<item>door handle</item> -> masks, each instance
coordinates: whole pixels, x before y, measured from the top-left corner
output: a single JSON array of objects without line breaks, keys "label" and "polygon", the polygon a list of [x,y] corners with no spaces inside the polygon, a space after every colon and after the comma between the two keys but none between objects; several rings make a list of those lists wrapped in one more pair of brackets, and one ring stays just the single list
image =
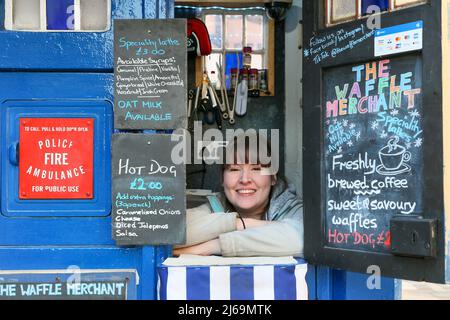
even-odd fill
[{"label": "door handle", "polygon": [[9,148],[9,160],[12,165],[18,166],[19,162],[19,142],[14,142]]}]

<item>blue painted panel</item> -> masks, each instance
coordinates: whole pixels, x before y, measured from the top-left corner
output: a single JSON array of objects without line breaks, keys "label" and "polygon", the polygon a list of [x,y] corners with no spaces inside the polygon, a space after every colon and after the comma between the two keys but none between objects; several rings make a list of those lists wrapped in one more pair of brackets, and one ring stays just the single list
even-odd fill
[{"label": "blue painted panel", "polygon": [[331,292],[333,301],[334,300],[349,300],[348,296],[347,295],[347,289],[349,289],[345,286],[349,283],[347,278],[348,274],[346,271],[340,270],[332,270],[331,272],[332,278],[331,276],[332,282],[332,292]]},{"label": "blue painted panel", "polygon": [[[113,70],[113,31],[109,30],[104,32],[20,32],[2,30],[0,33],[0,41],[2,44],[2,52],[0,56],[0,69],[37,69],[41,70],[56,69],[109,70]],[[143,14],[142,0],[112,0],[112,18],[123,19],[141,19]]]},{"label": "blue painted panel", "polygon": [[333,285],[332,276],[333,274],[331,269],[327,267],[318,266],[317,268],[316,266],[316,299],[321,300],[332,300],[333,298]]},{"label": "blue painted panel", "polygon": [[66,269],[70,267],[76,266],[82,269],[137,269],[139,280],[137,299],[156,299],[156,294],[155,269],[153,265],[155,253],[155,248],[151,247],[137,248],[95,247],[54,247],[56,248],[34,247],[30,248],[16,247],[4,248],[0,247],[0,270],[45,270]]},{"label": "blue painted panel", "polygon": [[172,0],[144,0],[144,17],[147,18],[157,18],[155,19],[173,18],[174,16],[174,1]]},{"label": "blue painted panel", "polygon": [[146,18],[159,18],[159,0],[144,0],[144,5],[143,9],[144,13],[143,16]]},{"label": "blue painted panel", "polygon": [[38,73],[0,72],[0,101],[9,100],[49,99],[83,99],[87,100],[94,99],[113,101],[113,86],[114,78],[113,74],[105,73]]},{"label": "blue painted panel", "polygon": [[308,299],[311,300],[316,300],[317,296],[316,291],[317,293],[316,280],[317,274],[316,267],[308,264],[308,270],[306,276],[306,281],[308,288]]},{"label": "blue painted panel", "polygon": [[[113,29],[103,32],[17,32],[4,30],[4,18],[2,18],[4,10],[4,1],[0,1],[0,20],[1,24],[0,33],[0,41],[2,45],[2,52],[0,56],[0,69],[29,69],[46,70],[50,69],[71,70],[107,70],[112,72],[113,66]],[[112,19],[149,19],[174,17],[174,0],[112,0]]]},{"label": "blue painted panel", "polygon": [[[0,115],[3,114],[4,100],[73,100],[96,100],[111,103],[113,99],[113,31],[80,33],[74,32],[51,32],[45,33],[4,31],[4,1],[0,0],[0,39],[3,44],[0,56],[0,71],[12,70],[16,72],[0,72]],[[117,248],[111,238],[111,217],[81,217],[37,218],[31,217],[11,218],[0,214],[0,270],[64,269],[72,265],[76,265],[83,269],[137,269],[139,276],[138,299],[156,299],[156,266],[172,253],[170,247],[151,247]],[[173,17],[173,0],[149,1],[145,0],[112,0],[112,18],[125,19],[158,18]],[[6,137],[1,136],[0,160],[7,156],[7,150],[4,146]],[[23,73],[19,70],[31,71],[63,70],[65,73],[39,72]],[[12,132],[10,126],[2,116],[0,123],[5,126],[4,132]],[[80,108],[78,116],[93,110],[87,108]],[[6,179],[3,166],[0,171],[0,180]],[[109,137],[105,136],[101,143],[109,145]],[[110,185],[109,178],[105,173],[104,179],[106,186]],[[109,73],[87,73],[96,70]],[[109,197],[110,193],[107,186],[104,193]],[[49,213],[57,215],[59,213],[48,209]],[[154,5],[154,11],[146,10]],[[69,73],[71,70],[84,73]],[[104,164],[106,170],[110,164]]]},{"label": "blue painted panel", "polygon": [[370,275],[366,274],[362,274],[333,269],[326,267],[317,267],[317,299],[322,300],[390,300],[399,299],[401,290],[401,283],[396,279],[381,277],[381,284],[380,289],[376,289],[370,290],[367,285],[367,280]]},{"label": "blue painted panel", "polygon": [[1,214],[8,217],[53,216],[109,216],[111,209],[111,201],[110,192],[104,192],[110,189],[111,159],[110,143],[113,121],[112,111],[113,107],[111,102],[103,100],[7,100],[0,104],[0,122],[2,141],[2,152],[6,154],[15,148],[19,140],[19,124],[20,118],[94,118],[94,159],[93,168],[94,198],[82,200],[19,200],[19,169],[18,164],[12,164],[10,157],[1,157],[3,179],[1,185],[3,191],[1,195]]},{"label": "blue painted panel", "polygon": [[368,289],[367,282],[369,275],[365,274],[356,273],[350,272],[346,272],[346,289],[345,300],[395,300],[397,296],[397,291],[400,289],[397,284],[395,279],[383,277],[381,277],[381,282],[380,289]]},{"label": "blue painted panel", "polygon": [[[27,100],[34,99],[36,103],[48,99],[72,101],[82,99],[86,101],[92,100],[109,101],[112,105],[112,88],[113,74],[39,73],[0,73],[0,99],[2,132],[13,132],[9,125],[4,119],[4,101],[20,99]],[[114,244],[111,238],[111,217],[88,218],[84,217],[74,218],[10,218],[0,214],[0,245],[110,245]],[[103,196],[109,201],[105,201],[105,205],[110,207],[110,184],[109,171],[110,161],[105,157],[104,162],[97,165],[105,167],[94,169],[105,173],[97,177],[104,187]],[[103,118],[109,118],[106,131],[110,136],[104,135],[103,140],[98,143],[109,149],[109,140],[112,133],[112,119],[110,113]],[[7,137],[1,135],[0,159],[5,159],[7,150]],[[4,186],[6,167],[2,166],[0,177]],[[87,108],[80,108],[78,116],[83,116],[83,112],[92,112]],[[1,205],[3,208],[5,200],[3,198]],[[52,208],[47,208],[48,212],[51,213]]]}]

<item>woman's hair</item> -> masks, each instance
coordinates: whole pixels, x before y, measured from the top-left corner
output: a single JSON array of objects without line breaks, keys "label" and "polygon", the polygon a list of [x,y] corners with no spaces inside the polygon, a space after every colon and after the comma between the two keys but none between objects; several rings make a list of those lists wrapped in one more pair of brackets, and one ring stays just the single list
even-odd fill
[{"label": "woman's hair", "polygon": [[222,172],[234,164],[257,164],[263,167],[271,167],[272,162],[271,145],[268,139],[264,135],[253,133],[234,136],[231,141],[229,141],[225,151],[224,163],[222,167]]}]

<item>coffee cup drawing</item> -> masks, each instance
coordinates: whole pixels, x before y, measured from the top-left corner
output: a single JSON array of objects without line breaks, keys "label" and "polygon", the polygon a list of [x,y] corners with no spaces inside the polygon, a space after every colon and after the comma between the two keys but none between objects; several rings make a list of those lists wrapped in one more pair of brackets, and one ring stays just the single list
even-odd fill
[{"label": "coffee cup drawing", "polygon": [[410,172],[412,168],[406,163],[410,161],[412,156],[410,152],[406,150],[406,148],[398,144],[400,138],[396,137],[389,140],[386,146],[379,150],[379,158],[381,163],[376,169],[377,172],[382,175],[395,175],[403,173]]}]

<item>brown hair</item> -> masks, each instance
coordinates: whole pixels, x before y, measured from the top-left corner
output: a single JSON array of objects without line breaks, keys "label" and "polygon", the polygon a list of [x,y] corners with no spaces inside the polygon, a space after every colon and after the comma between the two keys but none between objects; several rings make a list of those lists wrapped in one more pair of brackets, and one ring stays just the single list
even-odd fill
[{"label": "brown hair", "polygon": [[[244,135],[234,136],[232,140],[228,144],[225,150],[225,161],[222,167],[222,172],[230,167],[230,165],[237,164],[258,164],[264,167],[271,167],[271,146],[269,140],[265,136],[258,134],[246,134]],[[261,159],[261,154],[264,150],[268,159]]]},{"label": "brown hair", "polygon": [[[257,164],[267,168],[271,167],[271,159],[272,157],[270,141],[265,136],[258,134],[253,135],[244,135],[234,136],[225,149],[226,153],[226,160],[222,166],[222,173],[220,177],[221,181],[223,185],[223,176],[225,171],[233,164]],[[233,205],[228,200],[225,194],[221,193],[221,199],[227,212],[236,211]],[[260,158],[261,153],[261,149],[265,149],[268,159],[267,163]],[[277,180],[279,176],[275,173],[271,175]],[[272,194],[272,189],[269,196],[270,198]],[[230,158],[234,161],[229,162]]]}]

